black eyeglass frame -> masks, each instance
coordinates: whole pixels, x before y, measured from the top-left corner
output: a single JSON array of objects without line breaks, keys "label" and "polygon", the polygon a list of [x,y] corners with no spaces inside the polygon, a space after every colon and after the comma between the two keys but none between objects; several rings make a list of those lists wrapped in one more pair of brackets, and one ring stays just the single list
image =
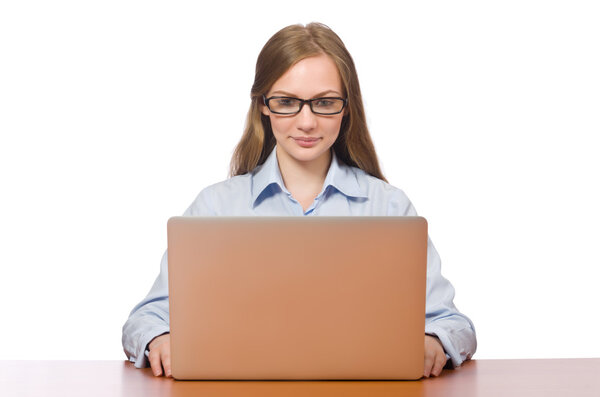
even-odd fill
[{"label": "black eyeglass frame", "polygon": [[[335,97],[322,97],[310,99],[302,99],[294,97],[282,96],[274,96],[267,98],[263,93],[262,97],[264,103],[272,113],[284,115],[294,115],[300,113],[305,103],[308,103],[311,110],[314,114],[321,115],[335,115],[340,113],[344,110],[347,105],[347,98]],[[300,106],[297,112],[289,113],[278,112],[271,109],[269,101],[273,99],[292,99],[300,102]],[[331,99],[342,100],[343,102],[342,108],[338,111],[333,113],[325,113],[319,112],[314,110],[312,105],[313,101],[323,100],[324,99]]]}]

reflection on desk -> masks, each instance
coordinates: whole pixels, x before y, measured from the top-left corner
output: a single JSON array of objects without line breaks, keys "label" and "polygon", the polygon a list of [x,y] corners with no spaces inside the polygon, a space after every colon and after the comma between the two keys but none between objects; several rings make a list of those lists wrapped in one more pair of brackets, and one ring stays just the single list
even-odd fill
[{"label": "reflection on desk", "polygon": [[246,396],[371,396],[442,396],[446,397],[491,396],[529,397],[542,396],[600,396],[600,358],[586,359],[496,360],[473,360],[454,370],[444,370],[441,377],[410,381],[178,381],[168,378],[155,378],[149,369],[136,370],[130,362],[116,361],[0,361],[0,396],[145,396]]}]

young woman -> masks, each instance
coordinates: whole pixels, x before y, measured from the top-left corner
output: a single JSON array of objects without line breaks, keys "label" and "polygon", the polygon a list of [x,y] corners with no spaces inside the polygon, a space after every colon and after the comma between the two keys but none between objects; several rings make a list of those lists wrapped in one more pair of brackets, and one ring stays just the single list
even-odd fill
[{"label": "young woman", "polygon": [[[255,79],[251,92],[251,104],[244,133],[233,155],[230,179],[204,189],[186,211],[185,216],[247,216],[251,215],[308,216],[407,216],[417,213],[404,193],[386,182],[381,172],[365,120],[361,94],[353,60],[340,39],[332,30],[322,24],[312,23],[306,26],[294,25],[280,30],[266,43],[257,60]],[[476,348],[475,331],[472,322],[453,305],[454,288],[440,273],[440,258],[430,240],[428,248],[424,376],[439,375],[444,365],[455,367],[471,357]],[[166,252],[161,261],[161,271],[147,297],[134,308],[123,328],[123,345],[128,358],[138,367],[150,365],[155,375],[170,376],[170,353],[167,275],[167,257]]]}]

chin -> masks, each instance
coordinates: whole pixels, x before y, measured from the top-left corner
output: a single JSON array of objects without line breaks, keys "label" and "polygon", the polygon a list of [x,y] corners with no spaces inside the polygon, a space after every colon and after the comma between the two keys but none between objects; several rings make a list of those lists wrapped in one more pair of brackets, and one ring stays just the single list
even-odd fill
[{"label": "chin", "polygon": [[312,148],[308,149],[304,148],[299,148],[290,153],[289,153],[296,161],[305,162],[311,162],[317,160],[321,157],[327,153],[327,150]]}]

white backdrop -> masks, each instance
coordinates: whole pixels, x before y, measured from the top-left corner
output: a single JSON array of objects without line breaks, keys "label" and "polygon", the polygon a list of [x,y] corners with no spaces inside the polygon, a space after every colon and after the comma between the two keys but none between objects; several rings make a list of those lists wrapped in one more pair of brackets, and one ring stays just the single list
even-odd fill
[{"label": "white backdrop", "polygon": [[242,132],[257,54],[270,36],[285,25],[318,21],[328,24],[341,36],[356,61],[371,132],[387,179],[407,193],[421,215],[429,218],[430,234],[442,258],[443,272],[457,288],[455,303],[477,326],[479,348],[475,358],[600,357],[598,303],[600,202],[598,140],[600,126],[600,7],[596,1],[470,1],[386,2],[267,1],[236,3],[121,1],[5,1],[0,4],[0,246],[1,359],[123,359],[120,329],[132,307],[145,296],[159,270],[160,258],[166,246],[166,220],[183,212],[203,187],[226,178],[231,153]]}]

